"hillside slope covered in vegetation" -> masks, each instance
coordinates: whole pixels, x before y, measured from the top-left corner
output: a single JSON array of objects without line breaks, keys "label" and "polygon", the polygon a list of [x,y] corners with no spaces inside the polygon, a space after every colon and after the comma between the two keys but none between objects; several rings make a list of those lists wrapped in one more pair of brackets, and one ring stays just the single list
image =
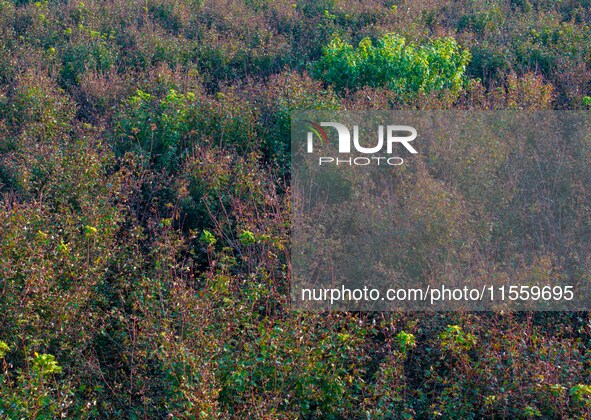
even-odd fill
[{"label": "hillside slope covered in vegetation", "polygon": [[[591,105],[591,3],[587,0],[380,0],[358,1],[324,0],[109,0],[0,0],[0,418],[213,418],[217,417],[302,418],[588,418],[591,414],[591,326],[588,313],[305,313],[289,308],[289,175],[290,111],[308,109],[414,109],[515,110],[588,109]],[[561,150],[572,165],[560,176],[534,159],[516,164],[503,146],[483,141],[472,146],[475,162],[455,161],[444,148],[436,150],[439,160],[424,160],[421,172],[400,180],[414,204],[422,229],[417,235],[423,255],[437,259],[443,245],[436,240],[443,234],[458,240],[488,237],[507,255],[514,255],[516,276],[550,278],[575,257],[560,254],[561,245],[591,239],[591,143]],[[507,217],[490,228],[462,223],[463,199],[482,203],[482,209],[501,209]],[[499,171],[519,171],[523,179],[542,179],[543,191],[509,183],[475,191],[473,180],[485,180]],[[519,237],[537,238],[549,249],[545,257],[531,260]],[[577,275],[590,277],[591,257],[582,257]],[[431,275],[438,266],[417,265],[417,275]],[[556,231],[557,217],[566,228]]]}]

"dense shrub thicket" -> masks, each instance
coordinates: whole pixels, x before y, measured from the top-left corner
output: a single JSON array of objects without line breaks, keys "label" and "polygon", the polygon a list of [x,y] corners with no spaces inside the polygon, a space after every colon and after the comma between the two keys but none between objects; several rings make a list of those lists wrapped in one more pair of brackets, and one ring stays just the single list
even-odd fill
[{"label": "dense shrub thicket", "polygon": [[387,34],[378,40],[375,47],[369,37],[361,40],[357,49],[337,37],[330,42],[316,66],[318,77],[340,90],[345,88],[358,89],[366,86],[373,87],[384,87],[402,97],[419,93],[429,93],[446,89],[456,93],[461,89],[466,66],[471,59],[468,50],[460,50],[454,38],[436,39],[423,46],[406,45],[405,39],[399,35]]},{"label": "dense shrub thicket", "polygon": [[[144,1],[0,0],[0,418],[213,418],[217,417],[302,418],[586,418],[591,416],[591,325],[588,313],[324,313],[301,313],[289,309],[289,112],[296,109],[588,109],[591,104],[591,10],[588,1],[511,0],[383,1],[148,0]],[[556,173],[532,152],[529,161],[511,167],[506,147],[483,140],[469,145],[478,160],[458,162],[443,145],[433,144],[435,160],[423,162],[422,170],[398,181],[413,206],[405,209],[421,222],[415,243],[435,262],[443,245],[435,241],[443,228],[447,237],[497,241],[499,252],[514,256],[516,274],[530,278],[556,275],[571,256],[552,254],[530,261],[518,238],[528,235],[560,251],[560,243],[589,240],[591,229],[590,169],[591,145],[587,140],[558,150],[570,171]],[[461,216],[466,201],[510,213],[490,231],[487,226],[465,226]],[[500,171],[518,171],[531,185],[489,185],[484,191],[472,188]],[[425,263],[417,267],[417,276],[446,272],[441,265]],[[591,259],[576,261],[579,276],[590,276]],[[581,223],[557,231],[559,223]]]}]

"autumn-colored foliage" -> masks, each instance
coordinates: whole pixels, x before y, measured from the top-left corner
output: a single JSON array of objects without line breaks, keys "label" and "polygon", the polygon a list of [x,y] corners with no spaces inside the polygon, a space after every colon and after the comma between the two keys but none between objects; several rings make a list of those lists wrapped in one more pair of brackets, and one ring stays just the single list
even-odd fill
[{"label": "autumn-colored foliage", "polygon": [[[591,105],[591,10],[587,1],[511,0],[404,1],[282,0],[148,0],[144,1],[0,0],[0,418],[232,418],[588,418],[591,414],[591,325],[588,313],[308,313],[291,310],[289,294],[290,260],[289,114],[296,109],[414,109],[515,110],[588,109]],[[591,232],[591,143],[565,144],[557,153],[569,160],[569,170],[557,173],[541,166],[532,144],[519,145],[528,158],[518,166],[503,146],[482,140],[467,145],[479,159],[469,162],[455,160],[443,144],[432,144],[434,160],[399,182],[408,195],[407,213],[417,221],[416,246],[436,262],[445,247],[467,240],[497,241],[499,251],[514,256],[514,274],[522,277],[559,275],[571,256],[551,253],[530,261],[517,238],[530,234],[559,248],[559,241],[588,240]],[[467,226],[461,215],[465,200],[504,213],[494,226]],[[511,170],[541,182],[546,191],[511,183]],[[508,182],[477,190],[473,183],[501,171]],[[591,257],[577,262],[578,276],[591,280]],[[444,245],[434,239],[440,230],[448,236]],[[487,258],[470,254],[456,258]]]}]

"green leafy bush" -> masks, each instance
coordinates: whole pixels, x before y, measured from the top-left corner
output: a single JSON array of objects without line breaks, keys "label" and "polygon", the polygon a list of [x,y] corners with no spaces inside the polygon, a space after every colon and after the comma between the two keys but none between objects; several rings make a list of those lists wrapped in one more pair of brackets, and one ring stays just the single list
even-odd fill
[{"label": "green leafy bush", "polygon": [[48,376],[62,372],[62,368],[56,361],[54,356],[50,354],[35,354],[32,363],[32,367],[33,371],[40,375]]},{"label": "green leafy bush", "polygon": [[469,333],[464,332],[460,326],[456,325],[448,325],[446,329],[441,333],[439,337],[441,341],[441,347],[452,352],[459,352],[469,350],[476,344],[476,337]]},{"label": "green leafy bush", "polygon": [[154,164],[158,169],[164,168],[170,171],[177,170],[183,160],[197,145],[211,142],[244,151],[253,148],[257,133],[257,126],[254,109],[231,92],[225,93],[220,92],[213,98],[201,92],[197,93],[189,92],[183,93],[171,88],[161,97],[139,90],[125,102],[118,116],[115,128],[115,134],[119,139],[115,147],[121,156],[128,151],[137,152],[147,163]]},{"label": "green leafy bush", "polygon": [[158,166],[171,168],[178,164],[177,158],[184,144],[183,143],[189,130],[189,108],[195,101],[195,95],[191,93],[181,94],[174,90],[170,90],[164,98],[160,99],[139,89],[127,102],[116,130],[123,137],[118,149],[122,152],[129,150],[136,151],[149,161],[156,162]]},{"label": "green leafy bush", "polygon": [[397,343],[400,348],[400,351],[404,354],[408,353],[412,348],[416,347],[416,339],[414,335],[406,332],[402,331],[396,335],[395,339]]},{"label": "green leafy bush", "polygon": [[388,88],[402,95],[409,95],[449,89],[457,93],[463,86],[465,69],[470,60],[470,53],[459,46],[453,38],[434,39],[423,45],[417,45],[407,42],[404,37],[394,34],[387,34],[373,43],[370,38],[363,38],[357,49],[337,36],[323,49],[323,57],[314,65],[315,75],[338,89],[358,89],[365,86]]},{"label": "green leafy bush", "polygon": [[0,359],[4,358],[8,353],[10,350],[10,348],[6,342],[2,341],[0,341]]}]

